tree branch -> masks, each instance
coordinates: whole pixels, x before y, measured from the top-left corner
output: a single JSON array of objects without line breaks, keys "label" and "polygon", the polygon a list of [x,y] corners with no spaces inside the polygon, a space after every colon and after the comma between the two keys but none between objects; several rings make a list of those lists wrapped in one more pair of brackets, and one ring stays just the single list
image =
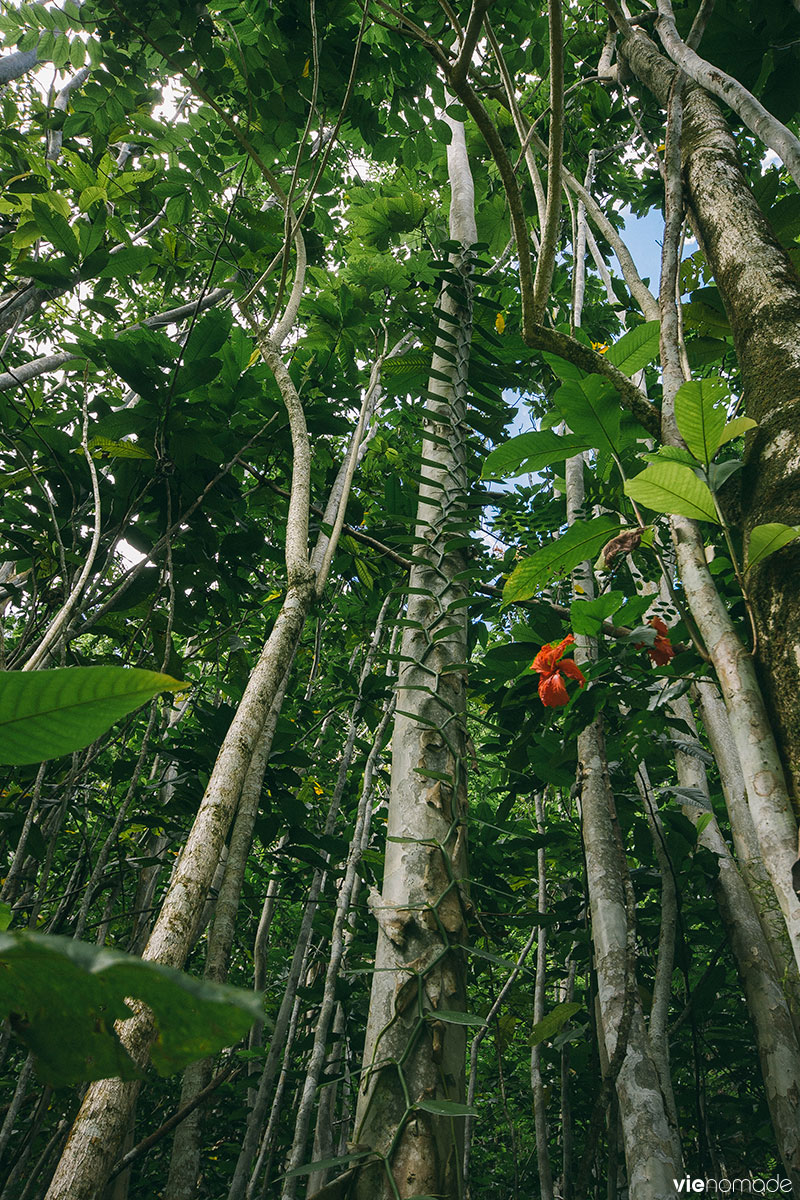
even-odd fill
[{"label": "tree branch", "polygon": [[159,1142],[181,1123],[198,1107],[206,1101],[221,1084],[236,1077],[242,1070],[241,1066],[236,1067],[228,1066],[214,1076],[209,1083],[186,1104],[177,1111],[152,1133],[142,1140],[118,1160],[110,1172],[109,1181],[113,1179]]},{"label": "tree branch", "polygon": [[551,114],[548,144],[548,177],[545,222],[542,230],[533,289],[533,320],[541,322],[552,284],[561,212],[561,177],[563,158],[564,105],[564,65],[563,18],[561,0],[548,0],[550,59],[550,106]]},{"label": "tree branch", "polygon": [[660,418],[657,410],[644,393],[622,372],[602,355],[568,335],[541,325],[533,325],[529,331],[529,345],[534,348],[554,353],[589,373],[602,375],[615,385],[620,395],[621,403],[654,438],[660,439]]},{"label": "tree branch", "polygon": [[655,24],[660,40],[671,60],[696,83],[717,97],[734,110],[746,126],[767,146],[779,155],[796,184],[800,187],[800,142],[795,135],[762,105],[754,95],[737,80],[718,67],[702,58],[680,38],[675,24],[671,0],[658,0],[659,15]]}]

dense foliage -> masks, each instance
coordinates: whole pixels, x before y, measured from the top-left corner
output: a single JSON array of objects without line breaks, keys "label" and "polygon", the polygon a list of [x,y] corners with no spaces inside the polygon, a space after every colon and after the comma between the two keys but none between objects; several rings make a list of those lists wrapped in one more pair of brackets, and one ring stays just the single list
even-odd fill
[{"label": "dense foliage", "polygon": [[[145,1080],[124,1147],[112,1147],[113,1182],[98,1175],[98,1197],[226,1197],[243,1170],[253,1196],[289,1196],[312,1175],[308,1196],[369,1153],[353,1128],[369,1006],[390,787],[392,714],[410,703],[398,681],[410,568],[422,552],[417,496],[430,464],[421,449],[433,354],[459,356],[441,312],[464,248],[451,238],[448,146],[462,121],[474,184],[478,240],[465,250],[472,292],[462,521],[449,531],[468,614],[468,879],[458,882],[469,917],[467,1013],[442,1011],[438,1021],[467,1024],[470,1097],[407,1101],[416,1113],[467,1125],[472,1197],[549,1196],[620,1195],[628,1185],[615,1056],[604,1041],[587,861],[598,853],[582,832],[585,730],[602,725],[616,824],[627,864],[628,961],[619,1027],[625,1040],[634,1009],[661,1040],[686,1173],[717,1178],[799,1176],[763,1080],[763,1035],[747,1021],[738,943],[719,877],[731,862],[763,905],[795,1041],[800,1027],[796,965],[768,866],[736,823],[737,787],[705,721],[719,673],[669,521],[697,521],[709,573],[749,663],[754,654],[785,767],[797,751],[764,638],[765,594],[797,569],[797,496],[754,516],[748,502],[772,416],[749,403],[738,326],[689,197],[679,263],[680,349],[692,380],[671,390],[658,302],[622,255],[617,239],[669,201],[675,126],[665,133],[665,101],[610,54],[615,14],[658,34],[645,4],[564,3],[563,187],[557,187],[553,281],[533,326],[526,311],[516,203],[544,260],[554,134],[548,7],[506,2],[456,13],[450,3],[332,0],[187,3],[70,0],[7,5],[0,18],[0,263],[0,661],[2,965],[22,963],[5,992],[0,1089],[0,1200],[45,1197],[88,1082],[117,1072]],[[143,954],[229,732],[297,584],[304,518],[317,581],[262,718],[275,729],[248,828],[244,798],[208,891],[192,901],[190,952],[134,962],[91,956],[90,946]],[[796,137],[799,16],[787,2],[723,0],[704,5],[703,58],[737,79]],[[790,169],[727,107],[745,177],[791,273],[799,251],[800,197]],[[156,1051],[120,1047],[112,1026],[137,979],[160,1024]],[[323,1029],[324,1075],[296,1174],[285,1180],[317,1028]],[[194,1128],[196,1160],[178,1159],[166,1121],[195,1093],[202,1101],[176,1128]],[[255,992],[218,1016],[222,981]],[[340,936],[343,958],[329,1006],[325,968]],[[451,69],[477,21],[466,84]],[[208,1054],[201,1083],[169,1073]],[[310,446],[305,502],[298,479],[303,460],[298,411]],[[699,5],[674,4],[684,39]],[[662,402],[678,434],[658,434]],[[272,1080],[263,1110],[255,1099],[262,1078]],[[161,961],[194,977],[178,983]]]}]

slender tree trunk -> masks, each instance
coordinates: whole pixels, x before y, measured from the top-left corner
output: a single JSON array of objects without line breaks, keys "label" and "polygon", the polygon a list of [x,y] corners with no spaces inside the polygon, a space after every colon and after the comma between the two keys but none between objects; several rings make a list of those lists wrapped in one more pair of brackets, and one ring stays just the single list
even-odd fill
[{"label": "slender tree trunk", "polygon": [[[754,525],[778,521],[791,525],[800,524],[800,354],[800,281],[785,250],[778,244],[745,179],[734,139],[715,99],[698,86],[686,86],[681,154],[687,202],[725,305],[742,374],[746,412],[760,423],[749,439],[741,496],[746,541]],[[800,802],[800,653],[800,591],[795,582],[800,572],[800,545],[796,541],[765,560],[750,573],[749,592],[754,605],[758,639],[758,662],[769,709],[796,802]],[[626,39],[620,51],[624,61],[662,104],[666,104],[676,69],[639,30]]]},{"label": "slender tree trunk", "polygon": [[[553,1178],[549,1147],[549,1134],[546,1110],[545,1092],[541,1069],[541,1043],[537,1043],[531,1047],[531,1080],[533,1099],[536,1140],[536,1151],[540,1190],[540,1200],[553,1200]],[[544,1018],[546,983],[546,926],[542,922],[538,929],[533,1015],[534,1025]],[[547,910],[546,851],[543,844],[537,851],[538,896],[537,901],[537,910],[543,917]],[[544,806],[541,794],[537,793],[535,799],[537,830],[541,835],[545,832]]]},{"label": "slender tree trunk", "polygon": [[[328,1079],[321,1084],[316,1117],[312,1150],[312,1161],[319,1162],[336,1156],[335,1133],[335,1120],[339,1082],[344,1054],[345,1015],[343,1005],[338,1003],[332,1025],[333,1043],[327,1054],[323,1077]],[[310,1173],[306,1192],[311,1196],[322,1188],[331,1174],[331,1168]]]},{"label": "slender tree trunk", "polygon": [[650,1042],[670,1120],[674,1128],[678,1129],[678,1116],[671,1076],[668,1031],[669,1008],[672,996],[672,981],[678,912],[678,897],[672,865],[667,852],[662,821],[654,800],[645,763],[639,765],[636,782],[642,799],[645,816],[650,832],[661,881],[661,911],[658,949],[651,1011],[648,1026]]},{"label": "slender tree trunk", "polygon": [[[215,982],[226,982],[230,953],[235,931],[235,922],[248,858],[252,844],[253,830],[260,806],[262,784],[289,676],[289,668],[274,702],[244,781],[238,812],[233,827],[224,874],[209,935],[204,977]],[[191,1200],[195,1196],[201,1156],[200,1138],[202,1110],[198,1107],[179,1125],[174,1138],[167,1189],[170,1200]],[[213,1074],[214,1058],[209,1057],[190,1064],[184,1073],[179,1108],[189,1104],[208,1084]]]},{"label": "slender tree trunk", "polygon": [[[679,785],[692,795],[704,797],[701,803],[685,803],[682,810],[696,827],[704,813],[710,818],[698,835],[698,842],[713,854],[718,866],[715,895],[739,974],[753,1027],[769,1110],[780,1156],[787,1174],[796,1190],[800,1185],[800,1127],[797,1116],[800,1099],[800,1045],[781,979],[783,967],[775,962],[748,889],[720,829],[711,804],[705,767],[697,757],[678,748],[676,758]],[[694,721],[688,699],[682,696],[674,703],[673,710],[681,723],[694,729]],[[672,734],[679,744],[685,735],[676,731]]]},{"label": "slender tree trunk", "polygon": [[471,332],[471,310],[468,249],[476,240],[474,201],[463,126],[448,119],[453,136],[447,152],[451,187],[450,236],[464,248],[452,257],[451,277],[439,300],[442,337],[435,348],[426,406],[416,532],[417,546],[404,632],[392,750],[392,775],[383,894],[372,898],[379,931],[355,1138],[381,1158],[355,1172],[352,1195],[359,1200],[382,1200],[430,1193],[449,1200],[459,1196],[464,1117],[436,1113],[437,1102],[464,1104],[465,1027],[436,1019],[436,1009],[465,1010],[465,963],[460,947],[466,935],[462,880],[466,874],[465,681],[467,650],[463,583],[458,579],[465,566],[463,552],[447,544],[466,529],[465,391]]},{"label": "slender tree trunk", "polygon": [[[570,1075],[570,1043],[565,1041],[560,1053],[560,1130],[562,1158],[561,1182],[560,1193],[564,1200],[573,1200],[574,1188],[574,1134],[572,1104],[572,1093]],[[560,990],[561,1002],[571,1002],[574,998],[574,986],[576,970],[574,959],[570,955],[567,968],[567,976]]]},{"label": "slender tree trunk", "polygon": [[[602,1036],[609,1062],[616,1054],[628,989],[635,986],[628,951],[630,906],[625,892],[630,888],[627,864],[609,782],[604,739],[597,720],[579,735],[579,755],[582,772],[582,811],[592,925],[592,938],[595,952]],[[659,1075],[637,994],[632,1000],[633,1008],[624,1059],[616,1080],[630,1193],[635,1200],[673,1200],[675,1193],[673,1179],[682,1176],[681,1156],[677,1137],[667,1115]]]},{"label": "slender tree trunk", "polygon": [[[664,1097],[658,1059],[648,1034],[635,981],[634,903],[625,850],[616,816],[601,720],[597,718],[579,734],[578,743],[582,823],[598,991],[600,1056],[610,1072],[612,1062],[617,1072],[615,1083],[621,1121],[629,1187],[632,1200],[672,1200],[675,1192],[673,1180],[681,1175],[681,1155],[677,1131],[670,1118]],[[583,457],[577,456],[566,461],[567,515],[571,523],[582,512],[584,503]],[[584,562],[574,571],[573,580],[590,599],[595,594],[591,564]],[[582,635],[576,640],[575,661],[585,664],[596,658],[596,643]]]},{"label": "slender tree trunk", "polygon": [[713,681],[700,679],[696,685],[701,717],[719,771],[729,819],[738,869],[747,888],[775,964],[800,1044],[800,978],[785,924],[771,883],[760,854],[756,832],[748,806],[742,771],[724,704]]}]

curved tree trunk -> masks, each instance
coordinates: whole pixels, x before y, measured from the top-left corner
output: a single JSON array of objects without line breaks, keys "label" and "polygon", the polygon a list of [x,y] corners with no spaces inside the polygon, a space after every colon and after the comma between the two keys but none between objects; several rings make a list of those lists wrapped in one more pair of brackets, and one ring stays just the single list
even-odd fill
[{"label": "curved tree trunk", "polygon": [[[778,243],[749,188],[739,163],[737,147],[715,98],[691,83],[686,87],[681,150],[686,198],[730,320],[743,382],[746,412],[760,424],[750,437],[741,496],[745,541],[754,525],[776,522],[800,524],[800,280],[786,252]],[[800,545],[795,541],[753,569],[749,582],[759,639],[758,661],[766,698],[796,804],[800,801],[800,640]],[[620,50],[624,61],[662,104],[666,104],[676,71],[646,36],[638,32],[626,40]]]}]

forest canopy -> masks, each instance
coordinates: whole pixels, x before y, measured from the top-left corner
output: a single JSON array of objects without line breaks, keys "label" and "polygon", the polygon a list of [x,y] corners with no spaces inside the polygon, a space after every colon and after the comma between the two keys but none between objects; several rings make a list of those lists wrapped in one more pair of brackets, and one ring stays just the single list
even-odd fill
[{"label": "forest canopy", "polygon": [[[693,1190],[800,1193],[800,137],[800,4],[795,0],[471,0],[209,0],[8,0],[0,23],[0,1200],[505,1200],[668,1199]],[[657,229],[658,270],[627,245],[639,225]]]}]

